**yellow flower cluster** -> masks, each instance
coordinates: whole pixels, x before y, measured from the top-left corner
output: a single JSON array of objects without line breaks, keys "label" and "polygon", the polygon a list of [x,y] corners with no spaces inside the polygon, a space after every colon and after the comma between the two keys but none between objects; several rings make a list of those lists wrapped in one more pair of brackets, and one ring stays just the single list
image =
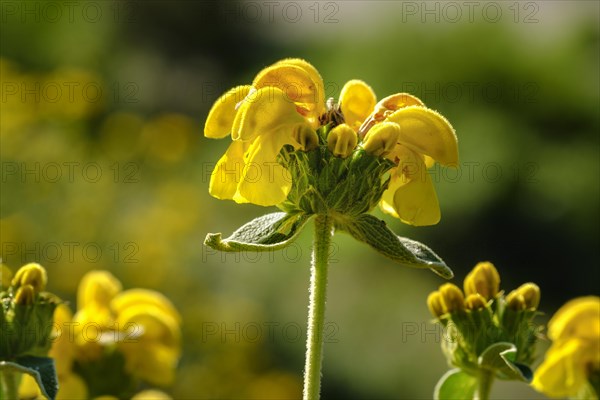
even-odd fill
[{"label": "yellow flower cluster", "polygon": [[[158,292],[142,289],[133,289],[122,291],[121,284],[116,278],[106,271],[91,271],[82,278],[78,291],[78,311],[73,317],[77,358],[83,362],[101,357],[106,346],[116,345],[117,349],[124,354],[126,362],[125,367],[128,373],[148,383],[164,386],[172,383],[176,366],[181,350],[180,316],[169,300]],[[93,330],[100,330],[99,340],[95,340]]]},{"label": "yellow flower cluster", "polygon": [[586,390],[586,385],[591,375],[600,373],[600,298],[596,296],[588,296],[574,299],[562,306],[551,319],[548,325],[548,337],[554,342],[546,354],[545,360],[536,371],[532,384],[535,389],[551,397],[575,397],[580,395],[582,391]]},{"label": "yellow flower cluster", "polygon": [[[65,304],[61,304],[54,312],[54,339],[49,354],[55,361],[60,386],[58,394],[58,399],[86,398],[93,391],[98,391],[97,384],[91,383],[87,379],[98,379],[107,390],[113,385],[102,376],[97,376],[97,371],[90,376],[82,377],[79,373],[85,374],[87,366],[110,363],[115,352],[121,354],[125,359],[124,373],[136,381],[142,381],[150,385],[167,386],[173,382],[176,367],[181,351],[180,315],[168,299],[158,292],[144,289],[133,289],[122,291],[122,285],[110,272],[98,270],[87,273],[82,279],[78,288],[77,299],[78,309],[74,316]],[[32,379],[26,378],[19,390],[24,397],[35,398],[40,394]],[[119,365],[114,365],[113,369],[118,369]],[[93,390],[89,387],[90,383],[94,386]]]},{"label": "yellow flower cluster", "polygon": [[[437,223],[440,218],[439,206],[434,187],[426,170],[436,162],[453,167],[458,163],[457,140],[453,128],[443,116],[428,108],[417,98],[401,92],[378,101],[372,89],[363,81],[351,80],[342,87],[338,105],[331,99],[325,101],[323,80],[314,66],[301,59],[284,59],[262,70],[251,84],[233,88],[218,99],[210,111],[205,124],[204,135],[210,138],[222,138],[230,134],[233,141],[224,155],[218,162],[212,175],[209,190],[213,197],[266,206],[277,205],[285,201],[294,183],[279,156],[284,146],[290,146],[295,151],[309,151],[326,142],[326,148],[337,157],[346,158],[360,149],[377,157],[387,158],[395,164],[390,173],[389,184],[380,201],[382,210],[412,225],[429,225]],[[324,127],[329,129],[326,138],[318,136]]]}]

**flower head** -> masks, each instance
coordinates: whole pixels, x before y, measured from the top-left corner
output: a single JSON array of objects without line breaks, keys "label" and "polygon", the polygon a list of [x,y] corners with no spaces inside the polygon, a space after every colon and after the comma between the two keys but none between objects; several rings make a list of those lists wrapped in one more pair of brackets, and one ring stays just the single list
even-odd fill
[{"label": "flower head", "polygon": [[[432,225],[440,220],[439,202],[427,170],[437,162],[451,167],[458,163],[457,140],[453,128],[443,116],[427,107],[416,97],[403,93],[391,95],[377,102],[373,89],[361,80],[350,80],[342,87],[338,105],[331,99],[325,102],[323,80],[312,65],[301,59],[284,59],[260,71],[251,84],[236,87],[219,98],[210,111],[205,124],[205,137],[220,138],[230,135],[233,142],[218,162],[212,175],[209,190],[212,195],[221,199],[232,199],[239,203],[248,202],[264,206],[277,205],[287,209],[295,207],[313,213],[322,211],[322,200],[331,196],[327,190],[342,190],[339,184],[345,180],[355,185],[367,178],[355,174],[375,174],[380,183],[371,186],[373,195],[360,193],[366,205],[353,208],[362,212],[369,210],[373,204],[379,203],[382,210],[411,225]],[[344,164],[331,160],[323,152],[306,158],[298,153],[316,151],[319,144],[336,157],[349,160]],[[336,208],[341,204],[324,204],[342,214],[351,207]],[[312,180],[305,177],[307,172],[315,176]],[[369,168],[376,162],[382,168]],[[303,201],[305,194],[311,198]]]},{"label": "flower head", "polygon": [[600,298],[595,296],[577,298],[568,302],[557,311],[548,324],[548,337],[554,341],[547,353],[544,361],[536,371],[532,386],[537,390],[551,397],[575,397],[584,389],[592,373],[598,374],[600,370]]}]

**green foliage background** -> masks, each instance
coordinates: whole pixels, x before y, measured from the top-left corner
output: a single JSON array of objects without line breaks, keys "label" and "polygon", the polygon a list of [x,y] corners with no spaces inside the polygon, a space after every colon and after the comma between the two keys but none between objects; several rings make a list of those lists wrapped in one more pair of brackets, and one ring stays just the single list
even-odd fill
[{"label": "green foliage background", "polygon": [[[2,175],[0,237],[3,261],[13,268],[34,260],[48,268],[50,289],[74,303],[76,286],[81,276],[90,269],[110,269],[126,286],[158,289],[172,299],[183,315],[184,353],[172,395],[178,398],[296,398],[301,390],[311,233],[309,228],[289,250],[267,254],[219,254],[201,246],[207,232],[229,233],[252,218],[272,210],[213,199],[206,192],[211,169],[228,145],[228,140],[214,141],[202,137],[203,122],[213,101],[228,88],[250,81],[261,68],[284,57],[303,57],[320,69],[328,96],[336,97],[345,81],[356,77],[370,83],[380,98],[399,91],[408,91],[447,117],[457,130],[462,165],[459,172],[437,169],[433,171],[442,209],[442,223],[429,228],[413,228],[384,216],[394,231],[430,245],[454,270],[457,284],[478,261],[491,260],[502,274],[502,288],[508,291],[527,281],[537,282],[542,290],[541,309],[550,315],[571,296],[598,294],[599,184],[599,3],[590,1],[475,2],[471,13],[462,2],[341,1],[325,2],[73,2],[2,1],[1,50],[2,99],[0,113]],[[443,282],[428,271],[402,269],[343,234],[334,237],[324,368],[324,398],[430,398],[436,381],[447,368],[439,346],[445,335],[430,322],[425,296]],[[534,398],[536,394],[525,385],[498,383],[493,392],[498,397]]]}]

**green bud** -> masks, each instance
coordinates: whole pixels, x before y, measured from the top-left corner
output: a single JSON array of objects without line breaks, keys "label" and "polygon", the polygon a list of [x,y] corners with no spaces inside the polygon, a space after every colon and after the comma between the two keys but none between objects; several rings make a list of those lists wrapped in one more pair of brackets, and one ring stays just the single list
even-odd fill
[{"label": "green bud", "polygon": [[465,310],[464,296],[461,290],[455,285],[451,283],[447,283],[440,286],[439,290],[441,297],[445,313],[451,313]]},{"label": "green bud", "polygon": [[44,290],[46,286],[47,282],[47,274],[45,269],[40,265],[36,263],[29,263],[18,270],[14,277],[12,281],[12,286],[16,289],[22,286],[27,285],[31,285],[36,293],[38,293]]},{"label": "green bud", "polygon": [[467,296],[474,294],[479,294],[487,300],[489,300],[495,297],[499,290],[500,278],[499,274],[493,264],[488,262],[480,262],[475,267],[465,278],[464,283],[464,291]]},{"label": "green bud", "polygon": [[33,286],[29,284],[25,284],[18,288],[14,297],[15,304],[20,305],[33,305],[35,300],[35,296],[36,294]]},{"label": "green bud", "polygon": [[[528,310],[536,310],[540,302],[540,288],[535,283],[529,282],[523,284],[516,289],[509,293],[506,297],[506,301],[510,306],[509,298],[519,309]],[[515,301],[523,302],[523,304],[516,304]],[[519,300],[514,300],[515,296],[519,298]]]},{"label": "green bud", "polygon": [[431,313],[434,317],[439,318],[444,314],[444,307],[440,292],[435,290],[434,292],[430,293],[427,299],[427,304],[429,309]]},{"label": "green bud", "polygon": [[471,294],[466,297],[465,301],[465,305],[467,309],[472,310],[476,310],[485,308],[487,306],[487,302],[485,298],[481,295],[477,293],[473,294]]},{"label": "green bud", "polygon": [[327,137],[328,148],[336,157],[346,158],[351,155],[358,142],[358,138],[356,133],[348,124],[340,124],[332,129],[329,133]]}]

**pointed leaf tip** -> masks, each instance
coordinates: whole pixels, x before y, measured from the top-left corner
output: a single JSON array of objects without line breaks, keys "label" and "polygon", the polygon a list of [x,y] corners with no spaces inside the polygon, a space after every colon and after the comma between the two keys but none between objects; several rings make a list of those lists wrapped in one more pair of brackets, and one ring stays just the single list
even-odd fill
[{"label": "pointed leaf tip", "polygon": [[339,224],[338,228],[345,230],[351,234],[354,238],[369,245],[381,254],[403,265],[414,268],[428,268],[438,275],[446,279],[451,279],[453,276],[453,272],[444,262],[444,261],[425,245],[416,241],[398,236],[388,228],[385,222],[369,214],[363,214],[343,225]]}]

